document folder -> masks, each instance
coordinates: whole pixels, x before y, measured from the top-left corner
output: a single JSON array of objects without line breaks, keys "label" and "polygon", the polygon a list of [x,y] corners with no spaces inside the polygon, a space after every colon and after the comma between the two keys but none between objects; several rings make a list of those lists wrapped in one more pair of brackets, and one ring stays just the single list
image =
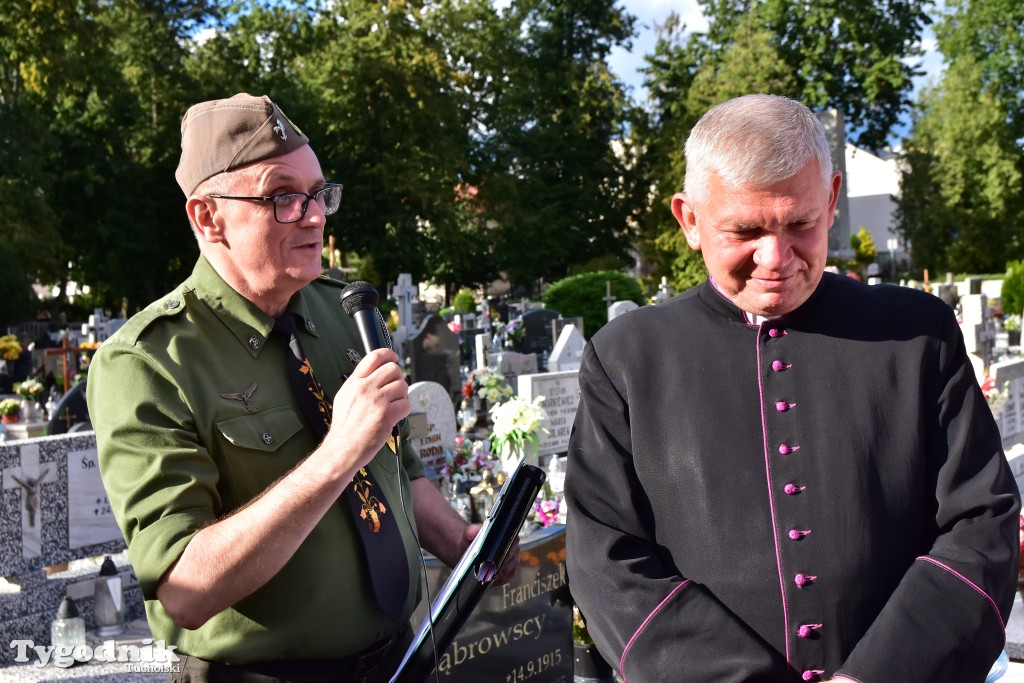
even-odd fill
[{"label": "document folder", "polygon": [[448,648],[479,602],[485,590],[492,582],[519,534],[545,478],[543,469],[521,462],[500,490],[478,533],[441,589],[432,603],[391,683],[421,683],[427,679],[435,668],[434,646],[439,656]]}]

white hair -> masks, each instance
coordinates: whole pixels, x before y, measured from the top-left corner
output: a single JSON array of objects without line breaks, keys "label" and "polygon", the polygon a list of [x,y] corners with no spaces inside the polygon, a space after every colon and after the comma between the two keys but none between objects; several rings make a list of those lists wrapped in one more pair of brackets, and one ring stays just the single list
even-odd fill
[{"label": "white hair", "polygon": [[684,191],[690,201],[696,204],[705,203],[708,199],[710,175],[713,171],[728,185],[735,187],[750,186],[764,187],[789,178],[800,172],[809,160],[816,159],[823,186],[830,187],[833,168],[830,147],[824,126],[809,109],[797,101],[780,96],[757,94],[739,97],[713,107],[694,126],[685,145],[686,168]]}]

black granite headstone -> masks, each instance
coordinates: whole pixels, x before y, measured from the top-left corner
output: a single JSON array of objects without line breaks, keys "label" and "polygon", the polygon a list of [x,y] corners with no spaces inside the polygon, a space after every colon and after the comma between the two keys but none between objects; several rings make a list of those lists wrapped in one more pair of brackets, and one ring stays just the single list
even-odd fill
[{"label": "black granite headstone", "polygon": [[[571,631],[572,610],[565,575],[565,526],[556,525],[539,531],[521,541],[520,566],[515,577],[507,585],[489,587],[476,609],[446,651],[437,653],[437,673],[440,681],[503,681],[507,683],[571,683],[573,679],[573,653]],[[431,597],[437,592],[451,571],[435,559],[426,562]],[[427,612],[425,598],[411,619],[414,626],[418,626]]]},{"label": "black granite headstone", "polygon": [[87,430],[92,428],[86,398],[86,380],[72,386],[64,396],[59,400],[49,421],[47,434],[51,435],[62,434],[75,431]]},{"label": "black granite headstone", "polygon": [[411,383],[427,381],[435,382],[443,386],[452,398],[453,402],[457,400],[461,391],[460,367],[461,353],[458,336],[448,328],[446,321],[440,316],[432,313],[424,320],[417,333],[407,346],[411,359]]},{"label": "black granite headstone", "polygon": [[523,314],[522,321],[525,330],[523,338],[514,344],[514,350],[523,353],[533,353],[537,354],[541,371],[546,369],[546,360],[554,346],[556,340],[553,335],[552,322],[560,317],[560,312],[550,309],[534,309]]}]

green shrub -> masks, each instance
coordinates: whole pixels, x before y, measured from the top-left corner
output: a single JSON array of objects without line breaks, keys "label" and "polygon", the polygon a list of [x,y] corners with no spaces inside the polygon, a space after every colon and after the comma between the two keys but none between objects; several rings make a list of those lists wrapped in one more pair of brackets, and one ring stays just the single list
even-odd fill
[{"label": "green shrub", "polygon": [[610,283],[612,296],[617,300],[630,300],[640,305],[646,303],[641,285],[636,279],[617,271],[595,271],[568,277],[551,284],[542,297],[545,307],[556,310],[564,317],[582,317],[584,321],[584,336],[588,339],[607,322],[607,305],[604,299],[607,293],[606,283]]},{"label": "green shrub", "polygon": [[476,308],[476,302],[474,292],[467,288],[462,288],[454,295],[452,304],[455,312],[460,313],[465,313],[474,312]]},{"label": "green shrub", "polygon": [[1005,315],[1024,313],[1024,259],[1007,263],[1007,270],[1004,276],[1001,292],[1001,306]]}]

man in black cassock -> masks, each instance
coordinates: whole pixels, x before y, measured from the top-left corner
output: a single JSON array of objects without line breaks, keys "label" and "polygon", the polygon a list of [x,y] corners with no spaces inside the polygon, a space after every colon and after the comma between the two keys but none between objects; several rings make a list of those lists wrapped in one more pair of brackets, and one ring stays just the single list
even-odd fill
[{"label": "man in black cassock", "polygon": [[581,399],[570,444],[566,484],[568,585],[600,650],[627,681],[774,682],[813,681],[982,683],[1001,649],[1016,586],[1020,497],[1003,453],[997,426],[978,386],[953,310],[930,294],[892,286],[870,286],[824,270],[841,177],[833,170],[824,127],[805,106],[781,97],[755,95],[730,100],[705,114],[686,143],[686,188],[671,203],[690,247],[701,251],[710,275],[706,282],[658,306],[642,308],[609,322],[587,345],[580,374]]}]

